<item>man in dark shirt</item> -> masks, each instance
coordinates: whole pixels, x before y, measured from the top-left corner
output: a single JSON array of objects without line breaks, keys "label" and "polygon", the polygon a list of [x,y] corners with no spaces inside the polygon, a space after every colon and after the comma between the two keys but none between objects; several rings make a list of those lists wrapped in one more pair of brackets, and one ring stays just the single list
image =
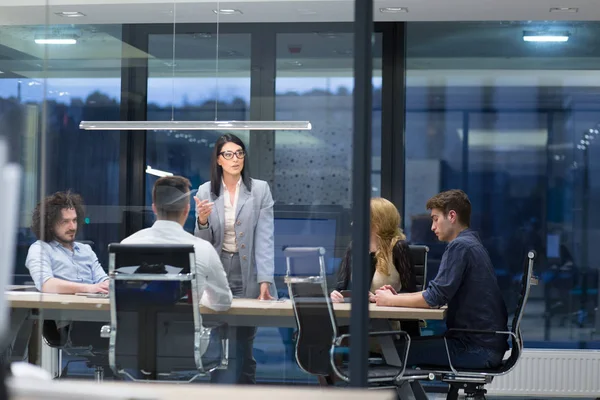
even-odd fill
[{"label": "man in dark shirt", "polygon": [[[507,310],[499,288],[491,261],[476,232],[469,229],[471,210],[471,204],[466,194],[460,190],[449,190],[432,197],[427,203],[427,209],[431,210],[432,230],[440,241],[450,242],[442,257],[439,271],[434,280],[430,282],[426,290],[417,293],[397,294],[388,286],[376,291],[375,300],[378,305],[429,308],[435,308],[448,305],[446,324],[448,328],[494,331],[507,331]],[[463,368],[490,368],[499,365],[508,346],[506,335],[461,333],[457,332],[448,337],[448,350],[454,367]],[[410,347],[407,366],[426,365],[449,367],[448,356],[443,338],[432,336],[413,339]]]}]

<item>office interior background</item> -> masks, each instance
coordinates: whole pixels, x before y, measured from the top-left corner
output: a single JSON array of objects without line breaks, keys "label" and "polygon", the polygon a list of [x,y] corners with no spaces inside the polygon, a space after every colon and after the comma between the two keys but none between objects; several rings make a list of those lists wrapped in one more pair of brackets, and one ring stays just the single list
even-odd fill
[{"label": "office interior background", "polygon": [[[18,2],[10,0],[0,6],[0,133],[9,138],[13,156],[24,168],[14,283],[30,281],[24,262],[29,245],[35,240],[29,228],[33,208],[44,195],[70,189],[83,195],[88,216],[78,238],[93,241],[102,266],[107,267],[107,246],[152,223],[151,192],[156,170],[187,176],[195,187],[209,179],[210,152],[221,131],[83,131],[78,128],[81,120],[309,120],[312,131],[240,132],[248,147],[251,176],[269,181],[275,202],[276,277],[280,296],[285,296],[283,245],[323,245],[326,249],[327,270],[332,283],[352,233],[352,173],[366,166],[352,164],[353,78],[353,1],[240,1],[234,2],[180,1],[176,3],[128,0],[121,2]],[[428,280],[434,278],[444,247],[432,234],[425,204],[429,197],[444,189],[461,188],[470,196],[473,207],[472,225],[479,233],[491,257],[509,310],[514,307],[525,251],[533,247],[540,255],[536,270],[541,282],[533,291],[522,322],[526,347],[530,349],[600,349],[599,281],[600,253],[596,250],[600,235],[600,21],[600,6],[590,1],[567,2],[574,10],[550,10],[558,5],[543,0],[492,2],[382,1],[374,5],[371,195],[387,197],[399,207],[408,241],[429,246]],[[294,364],[292,329],[260,328],[255,345],[259,382],[315,383]],[[561,42],[526,42],[523,35],[550,31],[564,33],[568,40]],[[42,35],[76,39],[73,45],[36,44]],[[429,323],[426,329],[434,333],[444,329],[442,324]],[[185,227],[191,233],[194,223],[192,214]],[[80,374],[89,373],[82,364]]]}]

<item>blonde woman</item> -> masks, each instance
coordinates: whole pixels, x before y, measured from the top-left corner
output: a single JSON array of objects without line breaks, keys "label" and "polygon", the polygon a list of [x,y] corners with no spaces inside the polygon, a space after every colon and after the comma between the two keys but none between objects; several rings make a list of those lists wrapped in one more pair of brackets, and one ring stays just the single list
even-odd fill
[{"label": "blonde woman", "polygon": [[[406,238],[400,227],[401,219],[399,212],[391,202],[383,198],[372,198],[370,204],[371,224],[370,229],[371,279],[370,290],[371,294],[383,286],[390,285],[398,292],[416,292],[416,277],[414,271],[414,265],[410,257],[409,247],[405,240]],[[351,282],[351,247],[349,246],[343,259],[338,274],[338,281],[335,289],[331,294],[332,302],[344,302],[344,297],[341,292],[350,288]]]},{"label": "blonde woman", "polygon": [[[374,302],[374,293],[383,286],[390,285],[399,293],[411,293],[417,291],[414,264],[410,256],[410,251],[404,233],[400,227],[401,221],[400,215],[393,203],[383,198],[372,198],[370,202],[370,231],[371,279],[369,297],[370,301]],[[349,246],[340,266],[336,288],[330,295],[333,302],[344,302],[343,291],[350,289],[351,283],[351,246]],[[392,329],[397,330],[402,329],[412,337],[420,336],[419,321],[401,321],[401,329],[398,321],[390,321]],[[371,353],[381,353],[377,341],[371,341],[370,349]]]}]

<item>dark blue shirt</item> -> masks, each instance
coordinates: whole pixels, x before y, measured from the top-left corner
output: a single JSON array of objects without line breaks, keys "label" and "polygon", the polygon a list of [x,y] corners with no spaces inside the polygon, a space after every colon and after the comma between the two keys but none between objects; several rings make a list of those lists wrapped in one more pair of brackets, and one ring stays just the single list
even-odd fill
[{"label": "dark blue shirt", "polygon": [[[448,304],[446,324],[448,329],[452,328],[500,331],[507,331],[507,309],[498,285],[494,269],[488,254],[480,240],[478,234],[470,229],[465,229],[454,240],[449,243],[442,257],[438,274],[429,284],[423,295],[426,302],[432,307],[439,307]],[[477,345],[502,352],[508,349],[508,337],[504,335],[478,335],[461,333],[454,336],[461,339],[467,344]]]}]

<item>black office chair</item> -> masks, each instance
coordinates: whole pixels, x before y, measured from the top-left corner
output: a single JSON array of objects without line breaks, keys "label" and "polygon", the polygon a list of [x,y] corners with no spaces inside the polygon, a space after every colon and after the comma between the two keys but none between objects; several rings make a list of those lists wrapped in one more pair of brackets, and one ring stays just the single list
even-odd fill
[{"label": "black office chair", "polygon": [[[298,366],[307,373],[321,377],[330,376],[332,372],[344,382],[349,382],[349,369],[347,364],[337,365],[336,358],[337,351],[351,338],[349,334],[338,335],[338,326],[326,282],[324,256],[325,252],[324,248],[293,248],[289,247],[284,250],[287,264],[286,281],[292,302],[297,325],[298,333],[295,349],[295,355]],[[382,363],[369,365],[368,376],[368,384],[373,385],[393,385],[400,394],[405,390],[403,376],[410,338],[404,331],[386,331],[384,332],[368,332],[369,337],[390,336],[397,338],[403,338],[406,344],[404,354],[398,356],[402,362],[400,367]],[[310,272],[312,276],[295,276],[295,271]],[[425,379],[429,376],[425,375],[419,379]]]},{"label": "black office chair", "polygon": [[72,322],[67,325],[59,327],[56,321],[52,320],[43,320],[42,335],[44,340],[48,346],[59,349],[65,354],[74,358],[66,363],[65,367],[60,372],[58,378],[69,377],[69,365],[74,362],[85,361],[87,368],[94,368],[94,374],[96,382],[101,382],[104,380],[105,370],[109,367],[108,352],[108,341],[97,336],[97,334],[103,323],[91,322]]},{"label": "black office chair", "polygon": [[[510,337],[512,342],[510,356],[501,363],[497,368],[489,369],[458,369],[454,367],[446,344],[446,348],[450,367],[449,370],[417,370],[416,373],[431,372],[440,380],[450,385],[446,400],[458,400],[459,390],[464,388],[466,400],[484,400],[486,391],[484,386],[492,382],[494,377],[509,373],[516,365],[521,355],[523,347],[523,341],[520,329],[520,325],[529,295],[531,286],[537,284],[537,279],[533,277],[533,270],[536,254],[533,250],[528,252],[525,263],[521,283],[520,295],[510,331],[483,331],[464,329],[450,329],[445,334],[445,338],[455,332],[461,332],[477,334],[500,335]],[[409,370],[408,375],[413,372]]]},{"label": "black office chair", "polygon": [[416,277],[417,283],[417,291],[421,291],[425,289],[427,281],[427,262],[429,247],[424,245],[409,245],[410,255],[412,261],[414,265],[414,269]]},{"label": "black office chair", "polygon": [[[214,370],[227,368],[228,356],[227,324],[221,324],[211,327],[203,326],[199,306],[200,299],[195,272],[195,255],[193,245],[141,245],[109,244],[110,310],[111,324],[102,328],[101,336],[110,338],[109,351],[109,365],[117,376],[134,381],[194,381],[200,377],[208,376]],[[214,358],[208,361],[203,355],[209,347]],[[164,335],[167,340],[158,340],[158,335]]]},{"label": "black office chair", "polygon": [[[103,324],[95,322],[72,322],[64,326],[60,326],[55,320],[44,320],[42,327],[42,337],[48,346],[59,349],[65,354],[76,358],[67,362],[64,368],[60,371],[59,378],[66,377],[69,375],[69,367],[72,362],[84,361],[87,367],[94,369],[95,380],[99,382],[103,381],[105,372],[108,367],[108,341],[98,337],[97,333]],[[94,241],[88,240],[77,240],[77,242],[88,245],[95,251],[95,245]]]}]

